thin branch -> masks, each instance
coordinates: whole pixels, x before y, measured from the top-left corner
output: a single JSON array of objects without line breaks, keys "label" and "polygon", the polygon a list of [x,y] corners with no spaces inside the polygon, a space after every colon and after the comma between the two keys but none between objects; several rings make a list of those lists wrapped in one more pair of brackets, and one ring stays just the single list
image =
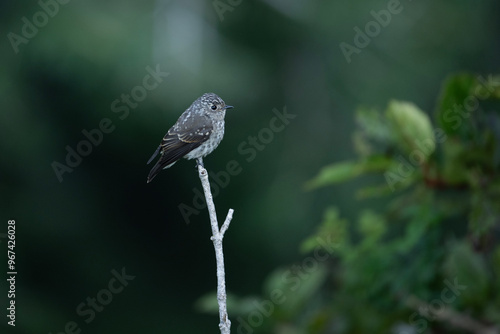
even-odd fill
[{"label": "thin branch", "polygon": [[[489,327],[476,320],[468,315],[469,314],[460,313],[447,306],[443,306],[439,311],[434,314],[435,319],[441,321],[445,321],[449,322],[452,326],[477,334],[499,334],[499,329],[493,326]],[[424,301],[413,295],[410,295],[406,301],[406,305],[411,308],[417,311],[421,309],[425,309],[427,310],[432,308],[432,306]]]},{"label": "thin branch", "polygon": [[219,307],[219,314],[220,320],[219,327],[221,331],[221,334],[230,334],[230,328],[231,324],[227,312],[225,274],[223,249],[222,244],[224,233],[228,228],[232,218],[234,210],[230,208],[226,218],[226,219],[220,230],[219,229],[215,207],[208,177],[208,173],[203,166],[203,162],[200,157],[198,160],[198,166],[199,176],[203,187],[212,228],[212,235],[211,239],[213,242],[216,256],[217,274],[217,296]]},{"label": "thin branch", "polygon": [[226,219],[222,226],[220,230],[221,237],[223,237],[225,233],[228,228],[231,221],[233,217],[233,213],[234,211],[233,209],[229,209]]}]

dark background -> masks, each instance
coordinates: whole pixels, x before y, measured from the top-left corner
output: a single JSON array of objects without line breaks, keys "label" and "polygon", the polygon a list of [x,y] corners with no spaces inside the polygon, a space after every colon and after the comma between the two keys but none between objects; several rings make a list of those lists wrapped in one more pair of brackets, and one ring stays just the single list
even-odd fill
[{"label": "dark background", "polygon": [[[347,62],[339,45],[343,42],[354,45],[355,27],[363,28],[375,18],[369,12],[387,10],[388,1],[236,1],[220,17],[212,2],[182,1],[72,1],[58,5],[57,12],[26,42],[14,48],[8,34],[22,35],[25,16],[31,23],[35,14],[43,10],[38,2],[0,2],[2,40],[0,50],[3,64],[0,76],[1,108],[0,118],[1,268],[5,268],[7,219],[16,219],[16,328],[7,327],[3,311],[0,332],[33,333],[61,333],[69,321],[75,321],[84,333],[187,333],[217,333],[218,317],[196,311],[195,300],[216,288],[215,263],[207,210],[203,209],[186,223],[177,206],[183,203],[192,206],[195,188],[201,189],[194,162],[182,160],[146,185],[146,178],[151,166],[145,165],[166,131],[192,102],[205,92],[214,92],[236,108],[227,112],[225,137],[218,149],[204,161],[212,175],[226,169],[228,161],[237,160],[242,172],[232,177],[214,200],[221,222],[230,208],[235,209],[234,218],[224,241],[228,291],[238,296],[260,294],[262,282],[273,268],[302,260],[298,245],[320,221],[325,207],[333,202],[347,218],[357,213],[359,202],[353,202],[353,189],[357,182],[311,192],[304,191],[304,183],[326,164],[352,157],[351,133],[354,126],[354,109],[360,105],[383,108],[390,98],[412,101],[431,114],[444,76],[462,70],[484,73],[498,72],[500,23],[498,1],[401,1],[402,10]],[[68,146],[74,149],[85,138],[81,131],[95,129],[104,118],[110,119],[114,127],[70,173],[64,173],[60,183],[52,167],[54,161],[65,164]],[[107,287],[114,270],[123,270],[136,277],[89,323],[75,311],[78,305]],[[111,107],[112,102],[142,83],[149,66],[170,74],[121,120]],[[270,125],[275,110],[297,115],[261,149],[251,161],[237,149]],[[6,280],[0,280],[0,307],[6,310]],[[379,207],[378,201],[364,201],[363,206]]]}]

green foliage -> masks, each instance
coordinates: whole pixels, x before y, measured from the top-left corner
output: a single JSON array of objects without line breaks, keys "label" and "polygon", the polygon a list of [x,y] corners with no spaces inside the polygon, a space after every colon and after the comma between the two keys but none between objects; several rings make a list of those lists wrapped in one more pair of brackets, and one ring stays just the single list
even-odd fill
[{"label": "green foliage", "polygon": [[450,76],[445,82],[441,92],[435,115],[437,122],[447,135],[457,135],[465,139],[473,138],[477,131],[474,130],[475,122],[467,119],[477,120],[481,110],[486,105],[488,101],[500,99],[500,77],[491,75],[487,77],[477,76],[471,73],[462,73],[456,75]]},{"label": "green foliage", "polygon": [[420,150],[420,142],[427,142],[431,143],[424,153],[425,161],[431,153],[432,154],[435,148],[435,140],[431,123],[429,117],[421,110],[412,103],[397,101],[391,101],[386,111],[386,117],[391,126],[390,129],[395,135],[396,142],[401,144],[399,146],[408,154],[415,150]]},{"label": "green foliage", "polygon": [[[359,156],[359,160],[336,163],[323,168],[306,186],[307,190],[329,186],[367,175],[377,175],[386,182],[361,188],[357,196],[387,199],[384,213],[362,208],[354,223],[343,218],[337,208],[329,207],[315,233],[304,240],[300,249],[309,256],[303,263],[290,269],[279,269],[271,274],[265,285],[263,300],[268,300],[274,291],[288,291],[285,301],[263,318],[263,324],[252,328],[255,332],[294,333],[394,333],[402,325],[413,328],[413,332],[440,332],[467,333],[462,323],[442,316],[436,305],[442,305],[457,319],[466,314],[477,324],[487,327],[500,320],[500,247],[498,243],[500,222],[500,165],[497,153],[500,147],[499,112],[500,85],[492,75],[486,79],[470,74],[458,74],[447,79],[443,85],[435,115],[437,127],[433,127],[428,115],[412,103],[392,100],[383,114],[373,109],[359,108],[356,114],[358,128],[353,136],[354,147]],[[302,289],[291,291],[289,277],[296,277]],[[261,311],[257,306],[246,315]],[[463,113],[456,108],[463,105]]]},{"label": "green foliage", "polygon": [[451,277],[455,276],[460,278],[460,283],[467,287],[460,295],[460,301],[466,305],[473,305],[477,308],[481,308],[482,304],[489,299],[490,292],[489,291],[491,279],[489,270],[482,255],[473,251],[469,243],[463,242],[457,242],[449,246],[443,266],[445,276]]},{"label": "green foliage", "polygon": [[436,119],[443,130],[448,134],[458,134],[461,129],[461,133],[465,133],[465,130],[469,130],[467,124],[463,127],[458,127],[457,121],[461,126],[460,117],[462,116],[460,113],[460,109],[464,104],[466,100],[474,97],[474,93],[473,89],[478,85],[478,81],[474,75],[469,73],[464,73],[449,77],[445,82],[444,88],[441,93],[437,109],[436,110]]},{"label": "green foliage", "polygon": [[304,253],[310,252],[318,247],[322,247],[325,242],[327,242],[337,248],[344,248],[349,246],[349,239],[348,224],[347,220],[341,218],[338,209],[331,207],[325,211],[323,223],[320,225],[318,233],[315,235],[310,237],[303,242],[301,248]]},{"label": "green foliage", "polygon": [[383,173],[386,180],[384,184],[365,188],[358,191],[358,196],[362,198],[376,196],[382,193],[388,194],[395,189],[403,189],[411,185],[421,174],[413,165],[413,160],[427,167],[427,161],[434,151],[436,146],[435,132],[427,115],[412,103],[394,100],[390,102],[384,114],[379,113],[375,110],[362,108],[357,110],[356,117],[359,128],[353,136],[355,148],[361,157],[358,161],[341,162],[323,168],[317,176],[306,184],[307,190],[346,181],[368,173]]}]

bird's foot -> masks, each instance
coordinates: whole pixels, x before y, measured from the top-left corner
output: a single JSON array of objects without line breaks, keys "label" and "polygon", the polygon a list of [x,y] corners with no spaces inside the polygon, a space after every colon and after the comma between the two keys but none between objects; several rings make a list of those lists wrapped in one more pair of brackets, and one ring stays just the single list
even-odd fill
[{"label": "bird's foot", "polygon": [[197,169],[200,165],[203,169],[204,167],[204,166],[202,158],[197,158],[196,161],[196,167]]}]

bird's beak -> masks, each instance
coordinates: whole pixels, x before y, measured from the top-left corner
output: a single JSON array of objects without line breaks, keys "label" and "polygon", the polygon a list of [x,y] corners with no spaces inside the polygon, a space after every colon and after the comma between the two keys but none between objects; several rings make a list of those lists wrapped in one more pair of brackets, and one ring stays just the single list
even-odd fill
[{"label": "bird's beak", "polygon": [[229,105],[228,105],[227,104],[225,109],[231,109],[235,107]]}]

